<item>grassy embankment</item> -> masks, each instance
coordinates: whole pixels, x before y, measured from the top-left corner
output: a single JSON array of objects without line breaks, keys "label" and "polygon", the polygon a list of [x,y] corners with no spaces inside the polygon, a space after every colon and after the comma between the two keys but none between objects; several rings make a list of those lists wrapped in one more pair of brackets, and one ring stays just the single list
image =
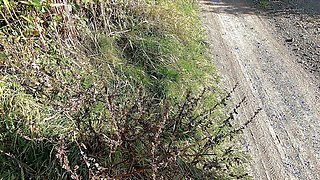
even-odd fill
[{"label": "grassy embankment", "polygon": [[59,1],[41,1],[37,0],[21,1],[0,0],[0,7],[0,178],[6,179],[94,179],[98,178],[119,179],[158,179],[162,177],[166,179],[206,179],[246,177],[245,169],[245,157],[235,146],[235,137],[245,126],[233,126],[233,115],[228,113],[225,107],[230,95],[223,96],[216,88],[217,78],[210,58],[197,12],[197,2],[193,0],[118,0],[101,2],[71,1],[67,5]]}]

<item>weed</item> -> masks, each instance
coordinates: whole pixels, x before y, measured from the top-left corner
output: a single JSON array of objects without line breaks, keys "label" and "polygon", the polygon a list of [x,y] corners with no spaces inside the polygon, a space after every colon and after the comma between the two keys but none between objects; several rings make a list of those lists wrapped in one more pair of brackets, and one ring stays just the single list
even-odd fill
[{"label": "weed", "polygon": [[[230,94],[223,98],[215,86],[218,80],[206,46],[197,11],[197,3],[192,0],[167,0],[157,1],[141,0],[83,1],[40,1],[36,0],[20,1],[0,0],[0,125],[0,177],[6,179],[95,179],[99,178],[116,179],[133,179],[184,178],[201,179],[247,177],[245,170],[246,157],[235,147],[236,136],[247,124],[239,127],[232,125],[233,115],[226,116],[226,102]],[[238,106],[232,111],[235,112],[243,102],[239,102]]]},{"label": "weed", "polygon": [[260,7],[264,9],[270,9],[271,8],[271,4],[269,0],[261,0],[258,2]]}]

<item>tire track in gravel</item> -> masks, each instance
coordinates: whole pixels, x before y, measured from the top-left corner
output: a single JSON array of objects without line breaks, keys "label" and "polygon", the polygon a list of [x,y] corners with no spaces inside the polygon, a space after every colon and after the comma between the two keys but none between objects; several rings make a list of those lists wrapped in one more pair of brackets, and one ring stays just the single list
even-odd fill
[{"label": "tire track in gravel", "polygon": [[252,157],[251,172],[254,179],[274,179],[278,180],[287,179],[320,179],[320,120],[319,101],[316,97],[317,91],[316,86],[300,66],[296,64],[288,49],[274,37],[274,30],[265,18],[257,15],[242,0],[202,0],[202,19],[207,31],[214,61],[221,76],[224,88],[230,89],[236,82],[240,83],[240,88],[234,98],[235,103],[245,95],[248,100],[246,107],[242,108],[237,118],[242,122],[249,118],[259,106],[263,110],[245,133],[244,146]]}]

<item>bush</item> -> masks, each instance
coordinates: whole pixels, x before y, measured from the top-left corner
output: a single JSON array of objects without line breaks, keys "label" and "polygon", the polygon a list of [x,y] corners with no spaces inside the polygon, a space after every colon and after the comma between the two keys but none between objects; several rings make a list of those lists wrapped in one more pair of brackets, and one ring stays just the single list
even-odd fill
[{"label": "bush", "polygon": [[[109,179],[157,179],[161,178],[168,179],[182,179],[180,178],[192,179],[243,178],[249,176],[245,171],[246,158],[235,145],[236,137],[248,124],[253,119],[256,114],[246,123],[242,126],[238,127],[234,125],[233,115],[242,104],[244,100],[240,102],[227,117],[217,115],[221,109],[225,107],[227,101],[230,97],[232,92],[228,94],[215,105],[204,110],[202,106],[208,95],[213,92],[205,90],[197,96],[187,93],[182,102],[175,105],[170,105],[170,102],[153,98],[140,92],[132,95],[129,98],[125,96],[128,92],[112,93],[106,97],[106,102],[109,115],[107,119],[98,123],[83,119],[79,122],[78,127],[88,127],[84,131],[80,132],[80,140],[82,144],[76,144],[82,156],[78,159],[73,161],[81,162],[81,158],[89,173],[90,178],[106,177]],[[65,167],[74,167],[75,165],[65,164]],[[106,128],[98,129],[94,126]],[[85,174],[80,176],[88,178]],[[60,146],[66,147],[65,143]]]}]

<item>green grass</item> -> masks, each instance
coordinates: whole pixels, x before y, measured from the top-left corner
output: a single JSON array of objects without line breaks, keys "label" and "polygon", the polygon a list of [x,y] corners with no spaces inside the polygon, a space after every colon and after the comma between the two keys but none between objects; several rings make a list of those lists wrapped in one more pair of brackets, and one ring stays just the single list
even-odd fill
[{"label": "green grass", "polygon": [[259,6],[264,9],[270,9],[272,7],[270,1],[268,0],[260,0],[259,2]]},{"label": "green grass", "polygon": [[246,157],[236,148],[234,136],[240,132],[239,127],[229,125],[233,118],[228,116],[224,96],[216,87],[219,80],[212,64],[199,18],[197,1],[189,0],[164,0],[158,1],[138,0],[121,0],[114,2],[83,1],[79,4],[75,1],[69,1],[70,12],[58,4],[51,4],[47,1],[30,0],[26,1],[14,1],[0,0],[0,101],[0,143],[0,179],[63,179],[126,178],[130,179],[185,178],[199,179],[228,178],[245,175]]}]

